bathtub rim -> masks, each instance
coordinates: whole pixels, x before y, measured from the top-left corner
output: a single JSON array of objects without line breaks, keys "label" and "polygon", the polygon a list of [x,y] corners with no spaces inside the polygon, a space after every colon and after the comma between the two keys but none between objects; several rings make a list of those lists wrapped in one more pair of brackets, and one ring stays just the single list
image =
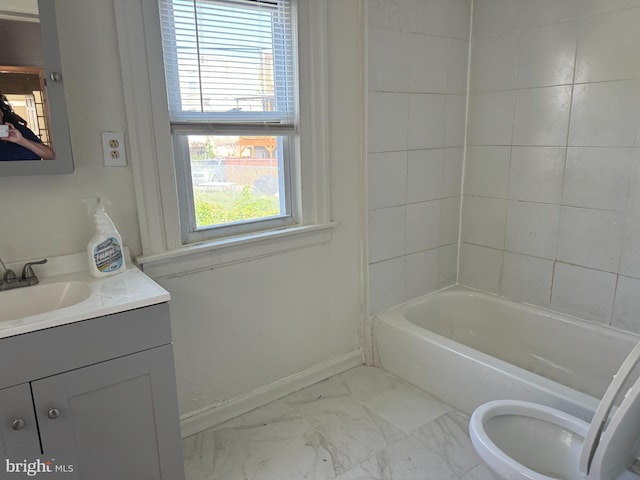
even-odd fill
[{"label": "bathtub rim", "polygon": [[[577,408],[559,408],[588,421],[595,411],[600,399],[547,378],[451,339],[412,322],[406,316],[407,310],[423,303],[436,296],[449,296],[458,295],[486,297],[493,301],[509,305],[517,309],[544,315],[560,321],[569,323],[580,328],[586,328],[596,333],[601,332],[619,338],[627,337],[638,343],[640,339],[638,334],[618,329],[609,325],[601,324],[553,311],[545,308],[513,301],[507,298],[459,285],[453,285],[392,307],[374,315],[374,323],[379,322],[398,329],[403,333],[418,337],[422,340],[460,356],[476,364],[481,364],[523,384],[528,385],[554,397],[565,398],[569,404],[575,404]],[[379,352],[374,352],[375,363],[384,368],[384,363]],[[374,339],[374,349],[378,350],[378,342]],[[438,396],[438,392],[428,392]],[[583,412],[590,412],[586,416]],[[374,326],[374,331],[379,329]]]},{"label": "bathtub rim", "polygon": [[543,316],[598,332],[607,333],[615,337],[631,337],[636,343],[640,343],[640,334],[626,330],[604,323],[586,319],[557,311],[544,307],[524,302],[519,302],[503,296],[457,284],[440,289],[391,307],[373,314],[374,317],[393,318],[401,314],[401,318],[420,329],[429,331],[443,338],[448,338],[411,322],[406,316],[407,311],[430,300],[431,298],[441,296],[452,296],[461,294],[471,297],[487,297],[493,302],[503,305],[507,304],[525,312],[535,313]]}]

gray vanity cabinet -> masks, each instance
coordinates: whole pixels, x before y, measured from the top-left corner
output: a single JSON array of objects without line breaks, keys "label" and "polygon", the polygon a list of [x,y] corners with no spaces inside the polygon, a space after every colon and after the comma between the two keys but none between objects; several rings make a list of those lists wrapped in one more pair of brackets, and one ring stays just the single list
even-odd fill
[{"label": "gray vanity cabinet", "polygon": [[[25,382],[0,390],[0,451],[11,461],[49,461],[60,473],[47,474],[46,478],[72,480],[184,480],[172,348],[169,342],[168,306],[163,304],[0,340],[0,363],[7,350],[15,352],[26,349],[32,353],[47,351],[53,361],[42,363],[28,362],[34,370]],[[19,479],[28,477],[6,473],[4,465],[0,465],[0,478]],[[16,419],[23,420],[23,425],[12,425]],[[66,347],[56,352],[55,346]]]},{"label": "gray vanity cabinet", "polygon": [[[0,430],[0,453],[1,459],[22,459],[26,452],[38,452],[40,447],[34,411],[31,402],[31,393],[29,383],[0,390],[0,417],[3,421]],[[4,475],[6,469],[4,465],[0,465],[0,478]]]}]

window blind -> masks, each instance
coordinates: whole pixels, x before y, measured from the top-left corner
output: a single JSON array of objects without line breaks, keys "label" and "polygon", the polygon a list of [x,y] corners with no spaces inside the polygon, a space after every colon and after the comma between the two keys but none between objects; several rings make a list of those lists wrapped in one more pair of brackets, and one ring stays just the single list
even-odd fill
[{"label": "window blind", "polygon": [[186,122],[241,124],[281,124],[278,126],[293,126],[296,106],[295,57],[293,46],[292,0],[159,0],[170,119],[174,125]]}]

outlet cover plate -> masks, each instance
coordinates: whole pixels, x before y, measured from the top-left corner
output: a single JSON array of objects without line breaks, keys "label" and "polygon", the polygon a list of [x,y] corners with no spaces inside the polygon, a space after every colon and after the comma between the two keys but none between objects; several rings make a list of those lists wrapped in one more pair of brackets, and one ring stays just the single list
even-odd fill
[{"label": "outlet cover plate", "polygon": [[127,162],[125,150],[124,132],[102,132],[102,140],[104,163],[105,167],[123,167],[127,166]]}]

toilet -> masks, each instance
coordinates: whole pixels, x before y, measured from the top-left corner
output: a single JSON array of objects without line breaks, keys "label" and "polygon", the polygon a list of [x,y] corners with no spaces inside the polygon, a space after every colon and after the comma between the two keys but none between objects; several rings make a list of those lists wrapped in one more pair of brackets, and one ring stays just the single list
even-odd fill
[{"label": "toilet", "polygon": [[633,471],[640,471],[640,461],[636,460],[640,452],[640,377],[625,394],[622,390],[634,368],[640,361],[640,343],[629,354],[614,377],[597,408],[590,424],[568,413],[535,403],[513,400],[498,400],[485,403],[475,410],[470,420],[469,433],[474,447],[489,469],[501,480],[640,480],[640,476]]}]

